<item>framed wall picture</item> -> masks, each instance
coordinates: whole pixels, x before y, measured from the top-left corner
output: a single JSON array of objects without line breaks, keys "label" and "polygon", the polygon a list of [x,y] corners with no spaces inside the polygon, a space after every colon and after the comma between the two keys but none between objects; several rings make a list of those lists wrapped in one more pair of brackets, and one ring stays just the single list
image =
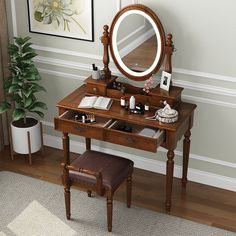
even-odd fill
[{"label": "framed wall picture", "polygon": [[27,0],[28,7],[29,25],[29,32],[35,33],[71,38],[81,40],[90,41],[94,41],[94,31],[93,8],[93,0],[34,0]]},{"label": "framed wall picture", "polygon": [[171,74],[164,71],[162,73],[161,79],[160,88],[165,90],[168,91],[169,91],[170,84],[171,80]]}]

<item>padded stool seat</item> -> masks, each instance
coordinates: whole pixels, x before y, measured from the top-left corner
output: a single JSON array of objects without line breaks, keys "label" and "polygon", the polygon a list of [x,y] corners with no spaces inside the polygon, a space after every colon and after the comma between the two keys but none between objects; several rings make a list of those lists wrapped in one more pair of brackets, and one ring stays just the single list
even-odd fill
[{"label": "padded stool seat", "polygon": [[71,214],[70,203],[70,189],[71,185],[75,184],[82,188],[86,188],[90,197],[92,191],[96,191],[100,195],[106,195],[107,199],[107,225],[109,233],[112,229],[112,222],[113,200],[113,195],[116,189],[126,180],[127,188],[127,207],[131,206],[132,178],[133,168],[134,162],[128,159],[95,151],[87,150],[70,164],[62,164],[64,167],[63,182],[65,187],[64,190],[65,197],[66,213],[67,219],[70,219]]},{"label": "padded stool seat", "polygon": [[[86,151],[79,157],[72,162],[70,165],[77,169],[80,168],[88,170],[95,172],[101,172],[102,176],[102,185],[107,189],[116,190],[124,181],[130,173],[132,173],[134,163],[131,160],[112,155],[99,152],[95,151]],[[96,184],[96,179],[94,176],[88,175],[78,172],[69,169],[69,177],[72,182],[76,182]]]}]

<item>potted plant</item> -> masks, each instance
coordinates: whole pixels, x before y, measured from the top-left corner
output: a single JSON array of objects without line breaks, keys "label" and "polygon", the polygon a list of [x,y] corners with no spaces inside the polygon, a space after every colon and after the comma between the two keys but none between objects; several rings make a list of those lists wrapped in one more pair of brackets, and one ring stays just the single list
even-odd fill
[{"label": "potted plant", "polygon": [[30,137],[30,148],[31,154],[41,149],[42,143],[41,141],[40,124],[38,120],[30,116],[29,113],[33,113],[43,118],[44,114],[41,110],[47,109],[46,104],[39,101],[35,95],[37,92],[46,91],[44,88],[37,83],[41,78],[37,69],[32,60],[37,55],[31,46],[30,37],[20,38],[22,37],[14,37],[14,43],[9,45],[8,52],[10,57],[9,68],[10,75],[4,82],[4,88],[6,97],[6,101],[1,102],[0,109],[0,114],[5,112],[10,109],[13,109],[12,114],[11,130],[13,150],[17,153],[24,154],[29,154],[29,135]]}]

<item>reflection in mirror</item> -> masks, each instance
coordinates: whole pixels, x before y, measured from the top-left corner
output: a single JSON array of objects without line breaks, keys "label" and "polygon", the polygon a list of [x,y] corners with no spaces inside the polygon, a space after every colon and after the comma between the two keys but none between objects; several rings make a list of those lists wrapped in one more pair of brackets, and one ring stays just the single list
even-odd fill
[{"label": "reflection in mirror", "polygon": [[[115,64],[122,74],[128,78],[137,81],[143,81],[148,79],[159,70],[165,57],[165,53],[164,49],[166,40],[164,30],[160,21],[154,12],[146,6],[138,4],[134,4],[124,8],[117,13],[112,22],[110,29],[110,43],[109,41],[111,55]],[[106,50],[106,41],[104,41],[104,47]],[[172,47],[172,44],[170,40],[170,47]],[[107,54],[105,52],[105,60]],[[169,53],[172,53],[170,48]]]},{"label": "reflection in mirror", "polygon": [[157,38],[154,30],[152,26],[148,20],[142,15],[138,14],[131,14],[124,18],[120,25],[118,29],[117,38],[117,45],[118,51],[123,62],[129,69],[133,71],[140,72],[145,71],[150,68],[154,61],[156,57],[157,51]]}]

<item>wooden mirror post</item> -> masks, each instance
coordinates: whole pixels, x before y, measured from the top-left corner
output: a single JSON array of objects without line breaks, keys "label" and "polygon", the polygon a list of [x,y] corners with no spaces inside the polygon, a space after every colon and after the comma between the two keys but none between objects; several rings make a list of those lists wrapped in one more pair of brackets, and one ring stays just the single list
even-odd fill
[{"label": "wooden mirror post", "polygon": [[106,25],[102,28],[104,29],[103,36],[101,37],[101,41],[104,47],[103,61],[104,67],[103,69],[105,78],[108,79],[112,78],[111,77],[111,72],[108,65],[109,65],[109,53],[108,49],[110,42],[109,32],[108,29],[109,29],[108,25]]},{"label": "wooden mirror post", "polygon": [[173,38],[172,34],[168,34],[167,37],[165,48],[165,57],[166,55],[165,64],[165,71],[171,74],[172,72],[172,64],[171,60],[172,54],[174,50],[174,47],[172,39]]}]

